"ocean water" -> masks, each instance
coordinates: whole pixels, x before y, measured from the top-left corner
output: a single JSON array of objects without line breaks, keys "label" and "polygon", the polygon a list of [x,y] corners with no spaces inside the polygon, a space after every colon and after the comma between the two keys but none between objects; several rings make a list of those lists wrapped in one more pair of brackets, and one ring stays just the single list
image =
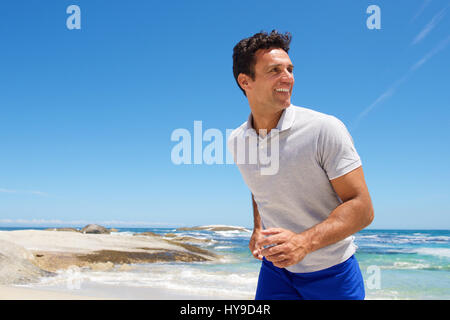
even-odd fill
[{"label": "ocean water", "polygon": [[[356,254],[365,282],[367,299],[450,299],[450,230],[364,230],[356,234],[356,243],[359,247]],[[374,270],[379,271],[379,285],[372,281],[375,274]]]},{"label": "ocean water", "polygon": [[[59,272],[56,276],[44,278],[38,283],[29,286],[43,288],[61,288],[75,293],[95,287],[115,293],[112,297],[139,299],[145,298],[146,290],[165,290],[184,296],[239,299],[254,299],[260,265],[260,261],[253,258],[248,249],[248,243],[251,235],[251,231],[178,231],[174,228],[122,228],[116,233],[124,235],[149,231],[163,235],[167,233],[213,240],[199,246],[213,251],[221,256],[220,260],[215,262],[134,264],[125,270],[118,268],[107,271],[97,271],[74,269]],[[355,241],[358,247],[356,254],[365,283],[366,299],[450,299],[450,230],[363,230],[355,235]],[[0,230],[10,230],[18,228],[0,228]]]}]

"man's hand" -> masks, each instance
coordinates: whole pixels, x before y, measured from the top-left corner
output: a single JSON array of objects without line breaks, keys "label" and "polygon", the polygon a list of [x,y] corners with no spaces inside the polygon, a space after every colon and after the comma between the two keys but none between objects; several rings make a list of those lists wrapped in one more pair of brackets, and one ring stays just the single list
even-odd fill
[{"label": "man's hand", "polygon": [[254,230],[249,243],[249,248],[253,255],[256,259],[262,260],[261,250],[260,249],[256,244],[260,241],[264,239],[264,236],[261,232],[263,231],[260,229],[254,229]]},{"label": "man's hand", "polygon": [[[261,231],[261,234],[268,237],[263,238],[256,243],[256,247],[261,249],[260,254],[270,261],[276,266],[280,268],[284,268],[295,264],[303,260],[307,253],[309,253],[308,248],[308,242],[302,234],[297,234],[289,230],[281,228],[269,228],[269,229]],[[272,247],[263,249],[264,246],[272,246]]]}]

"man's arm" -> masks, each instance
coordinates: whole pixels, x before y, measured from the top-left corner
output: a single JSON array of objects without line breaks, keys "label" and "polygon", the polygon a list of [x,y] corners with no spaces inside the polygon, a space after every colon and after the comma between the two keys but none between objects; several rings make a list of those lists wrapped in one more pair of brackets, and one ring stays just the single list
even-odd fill
[{"label": "man's arm", "polygon": [[310,244],[309,252],[311,252],[339,241],[365,228],[373,221],[374,215],[374,211],[369,193],[364,178],[362,166],[347,174],[331,181],[332,186],[337,194],[343,202],[330,215],[327,219],[304,232],[304,237]]},{"label": "man's arm", "polygon": [[257,205],[254,199],[253,193],[252,195],[252,205],[253,209],[254,225],[254,229],[262,230],[261,220]]},{"label": "man's arm", "polygon": [[327,219],[305,231],[297,235],[291,231],[280,228],[273,228],[261,231],[262,235],[268,235],[270,236],[257,243],[257,247],[261,247],[273,244],[277,245],[261,251],[262,255],[279,267],[286,267],[298,263],[309,253],[342,240],[368,226],[373,220],[374,216],[374,212],[370,196],[365,182],[362,166],[342,176],[330,181],[335,191],[343,202],[333,210]]},{"label": "man's arm", "polygon": [[262,240],[264,236],[262,233],[262,227],[261,220],[257,205],[252,194],[252,205],[253,209],[254,225],[254,229],[249,244],[249,248],[252,253],[253,256],[257,259],[262,260],[262,256],[260,251],[257,246],[257,243]]}]

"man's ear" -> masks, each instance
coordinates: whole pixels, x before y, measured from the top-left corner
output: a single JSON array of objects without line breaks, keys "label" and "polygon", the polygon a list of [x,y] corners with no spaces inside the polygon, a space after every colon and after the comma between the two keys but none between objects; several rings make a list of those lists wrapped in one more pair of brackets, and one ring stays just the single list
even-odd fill
[{"label": "man's ear", "polygon": [[250,77],[249,76],[242,73],[241,72],[238,76],[238,82],[242,89],[246,91],[251,88],[249,80]]}]

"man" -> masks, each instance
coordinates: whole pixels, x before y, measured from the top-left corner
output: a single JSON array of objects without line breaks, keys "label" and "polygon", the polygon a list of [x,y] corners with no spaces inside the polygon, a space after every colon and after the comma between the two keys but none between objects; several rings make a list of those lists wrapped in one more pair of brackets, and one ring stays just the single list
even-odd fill
[{"label": "man", "polygon": [[[358,263],[353,255],[356,250],[352,235],[369,225],[373,220],[374,212],[368,190],[366,186],[360,159],[354,147],[352,138],[343,123],[335,117],[305,108],[293,106],[290,100],[294,84],[293,65],[288,54],[291,37],[289,33],[281,34],[274,30],[269,34],[262,32],[242,40],[235,46],[233,54],[233,71],[236,82],[247,98],[251,111],[248,121],[233,131],[228,140],[229,149],[232,153],[242,175],[251,192],[254,216],[254,228],[249,247],[255,258],[262,260],[255,299],[365,299],[364,284]],[[272,149],[272,153],[278,151],[279,168],[275,174],[263,175],[259,169],[262,163],[237,162],[238,145],[244,143],[248,156],[252,135]]]}]

